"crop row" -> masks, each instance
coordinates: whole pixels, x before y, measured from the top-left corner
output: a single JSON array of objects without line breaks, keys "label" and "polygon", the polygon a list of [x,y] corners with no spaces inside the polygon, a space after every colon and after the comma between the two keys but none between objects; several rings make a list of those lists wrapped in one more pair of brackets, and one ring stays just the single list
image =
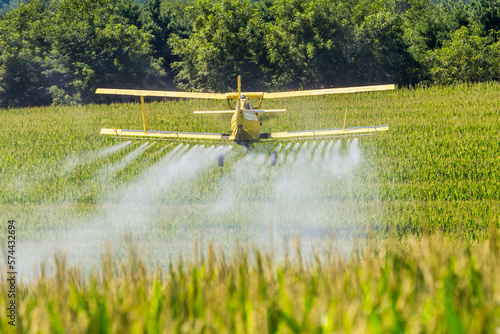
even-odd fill
[{"label": "crop row", "polygon": [[[380,227],[390,225],[415,226],[407,230],[418,230],[421,224],[450,231],[456,224],[479,237],[485,237],[485,227],[491,222],[499,223],[497,203],[500,199],[500,184],[498,168],[500,161],[499,85],[494,83],[483,84],[396,90],[391,92],[356,94],[349,98],[348,126],[390,124],[389,132],[374,136],[358,137],[363,161],[353,176],[354,187],[348,187],[346,181],[332,182],[322,188],[320,195],[309,199],[319,201],[345,201],[367,206],[375,202],[380,203],[372,222]],[[98,159],[89,159],[92,153],[121,141],[99,136],[100,127],[141,128],[140,105],[125,104],[91,105],[76,107],[53,107],[3,110],[0,116],[0,156],[0,181],[4,190],[0,193],[0,203],[6,213],[23,218],[21,228],[35,230],[41,226],[33,217],[37,216],[38,206],[56,206],[69,213],[86,214],[97,209],[104,196],[137,179],[143,171],[155,163],[178,144],[158,152],[170,142],[159,142],[125,167],[102,178],[101,174],[138,147],[140,143],[133,143],[120,152]],[[265,107],[287,107],[289,112],[263,116],[263,131],[332,128],[341,126],[348,96],[325,97],[269,101]],[[229,115],[192,115],[193,110],[227,108],[216,101],[153,101],[147,105],[148,124],[151,129],[212,132],[227,132],[229,124]],[[225,169],[211,168],[185,186],[190,191],[176,192],[162,199],[163,204],[204,203],[220,186],[220,181],[232,166],[230,161]],[[262,178],[255,181],[254,190],[261,195],[242,199],[251,202],[269,198],[269,178],[262,172]],[[47,222],[48,226],[64,225],[65,217],[58,222]],[[346,150],[347,140],[341,139],[341,151]],[[241,158],[245,153],[237,150],[236,157]],[[284,163],[279,170],[287,170]]]},{"label": "crop row", "polygon": [[[299,242],[292,251],[286,249],[283,261],[277,261],[269,252],[238,245],[231,254],[209,244],[207,251],[196,249],[194,258],[164,261],[153,269],[134,247],[119,262],[110,254],[103,256],[101,267],[89,273],[67,265],[64,255],[55,255],[55,270],[48,270],[42,263],[41,278],[18,285],[18,314],[16,328],[6,325],[5,314],[0,315],[0,331],[13,334],[16,330],[27,333],[49,332],[94,333],[126,332],[130,333],[201,332],[270,333],[283,332],[290,333],[373,332],[438,333],[461,332],[494,332],[500,325],[500,287],[497,282],[500,259],[500,244],[496,229],[492,228],[487,241],[478,246],[471,246],[459,239],[443,237],[439,234],[418,239],[411,237],[402,242],[390,238],[379,244],[373,236],[368,239],[365,247],[354,246],[352,256],[346,258],[332,248],[333,243],[310,256],[303,255]],[[8,283],[2,271],[0,287],[0,307],[6,310]]]}]

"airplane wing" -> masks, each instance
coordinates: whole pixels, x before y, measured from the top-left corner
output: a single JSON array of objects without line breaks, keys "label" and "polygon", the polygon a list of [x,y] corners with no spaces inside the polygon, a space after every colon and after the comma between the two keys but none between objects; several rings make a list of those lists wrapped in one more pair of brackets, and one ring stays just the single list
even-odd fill
[{"label": "airplane wing", "polygon": [[285,92],[263,93],[263,99],[282,98],[308,96],[328,95],[333,94],[341,94],[363,92],[376,91],[391,90],[395,89],[395,84],[390,84],[388,85],[360,86],[358,87],[334,88],[327,89],[307,90]]},{"label": "airplane wing", "polygon": [[[322,89],[312,90],[306,90],[283,92],[265,93],[267,92],[242,92],[241,94],[251,98],[267,99],[278,98],[298,97],[303,96],[311,96],[352,93],[375,91],[391,90],[395,89],[395,84],[390,84],[388,85],[382,85],[366,86],[339,88]],[[142,90],[98,88],[95,93],[98,94],[117,95],[161,97],[182,98],[205,99],[229,100],[238,98],[238,93],[208,93],[192,92],[170,91]]]},{"label": "airplane wing", "polygon": [[316,130],[293,131],[283,132],[266,133],[260,134],[260,139],[284,139],[288,138],[313,137],[325,137],[339,135],[345,135],[365,133],[375,133],[383,131],[389,131],[389,125],[379,125],[377,126],[356,127],[350,128],[322,129]]},{"label": "airplane wing", "polygon": [[226,100],[228,94],[210,93],[189,92],[171,91],[140,90],[114,89],[98,88],[95,93],[98,94],[119,95],[140,96],[162,97],[183,98],[208,99],[213,99]]},{"label": "airplane wing", "polygon": [[[228,134],[201,133],[191,132],[161,131],[152,131],[147,129],[146,116],[144,106],[144,96],[162,97],[183,98],[212,99],[227,100],[227,94],[205,93],[188,92],[166,91],[142,90],[114,89],[98,88],[96,94],[120,95],[137,96],[141,97],[142,111],[143,116],[144,130],[115,129],[103,128],[100,133],[102,135],[113,135],[119,137],[144,137],[171,139],[185,139],[192,140],[196,139],[203,140],[232,140],[235,138]],[[229,112],[233,113],[235,111],[231,110]]]},{"label": "airplane wing", "polygon": [[[160,97],[183,98],[208,99],[229,100],[238,98],[238,93],[233,92],[227,93],[211,93],[193,92],[171,91],[143,90],[124,89],[104,88],[97,88],[95,92],[96,94],[117,95],[140,96]],[[266,93],[262,92],[243,92],[242,94],[247,96],[249,98],[261,98]]]},{"label": "airplane wing", "polygon": [[201,133],[191,132],[158,131],[150,131],[138,130],[116,129],[110,129],[102,128],[100,134],[103,135],[112,135],[126,137],[132,136],[133,137],[145,137],[160,138],[181,139],[185,139],[214,140],[230,140],[234,139],[228,134]]}]

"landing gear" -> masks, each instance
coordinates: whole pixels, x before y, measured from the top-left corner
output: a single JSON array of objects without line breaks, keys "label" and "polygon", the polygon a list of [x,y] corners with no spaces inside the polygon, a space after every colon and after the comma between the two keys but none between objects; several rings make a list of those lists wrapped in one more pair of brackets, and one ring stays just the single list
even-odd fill
[{"label": "landing gear", "polygon": [[222,168],[224,165],[224,155],[220,154],[222,155],[218,155],[218,166]]},{"label": "landing gear", "polygon": [[277,153],[278,152],[274,151],[270,154],[270,158],[271,166],[275,166],[277,161]]}]

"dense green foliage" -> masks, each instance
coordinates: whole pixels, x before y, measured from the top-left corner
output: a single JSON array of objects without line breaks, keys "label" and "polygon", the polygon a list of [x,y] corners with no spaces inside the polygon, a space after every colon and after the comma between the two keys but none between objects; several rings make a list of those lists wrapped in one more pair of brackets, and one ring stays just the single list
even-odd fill
[{"label": "dense green foliage", "polygon": [[131,0],[34,0],[20,5],[0,16],[0,107],[17,107],[38,105],[84,103],[99,101],[93,92],[97,86],[150,89],[172,87],[210,91],[233,89],[233,81],[239,73],[247,78],[247,89],[269,90],[324,87],[393,82],[402,85],[438,83],[443,84],[499,80],[499,43],[497,34],[500,29],[499,1],[475,0],[467,3],[456,1],[436,3],[430,0],[300,0],[250,1],[231,0],[209,1],[205,0],[183,1],[151,0],[139,3]]},{"label": "dense green foliage", "polygon": [[[155,20],[165,20],[165,15],[157,15],[159,3],[149,2],[146,8],[150,10],[142,14],[139,5],[129,1],[104,0],[70,1],[59,2],[35,1],[20,5],[17,9],[7,13],[0,22],[1,39],[0,50],[0,107],[89,102],[95,99],[94,91],[97,86],[123,86],[136,87],[138,81],[144,86],[161,83],[166,72],[162,69],[164,51],[155,39],[162,35],[162,29],[157,27]],[[154,36],[149,32],[159,29],[158,35]]]},{"label": "dense green foliage", "polygon": [[10,10],[14,9],[21,4],[23,0],[2,0],[0,3],[0,14],[1,14]]}]

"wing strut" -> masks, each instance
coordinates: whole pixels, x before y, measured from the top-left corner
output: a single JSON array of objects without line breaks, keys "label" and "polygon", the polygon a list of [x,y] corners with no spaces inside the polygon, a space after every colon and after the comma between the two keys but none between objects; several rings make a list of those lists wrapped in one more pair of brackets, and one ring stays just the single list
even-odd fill
[{"label": "wing strut", "polygon": [[345,131],[346,125],[347,115],[349,103],[350,97],[351,94],[349,93],[348,95],[346,107],[345,116],[344,121],[343,128]]},{"label": "wing strut", "polygon": [[142,109],[143,123],[144,129],[144,133],[147,133],[147,123],[145,109],[144,96],[140,96]]}]

